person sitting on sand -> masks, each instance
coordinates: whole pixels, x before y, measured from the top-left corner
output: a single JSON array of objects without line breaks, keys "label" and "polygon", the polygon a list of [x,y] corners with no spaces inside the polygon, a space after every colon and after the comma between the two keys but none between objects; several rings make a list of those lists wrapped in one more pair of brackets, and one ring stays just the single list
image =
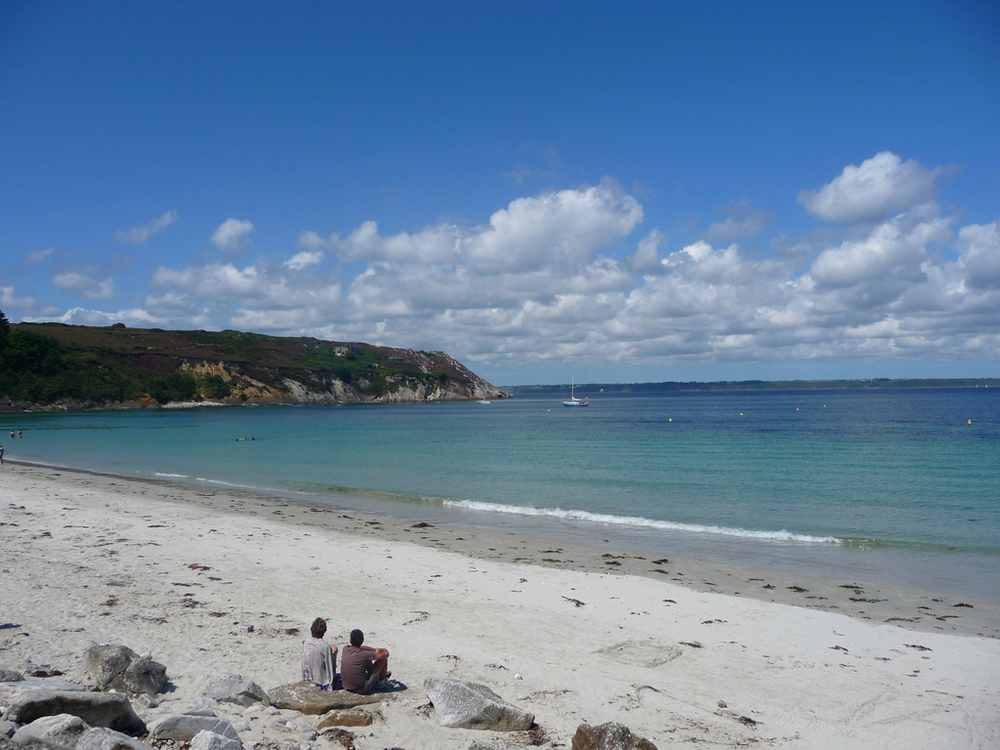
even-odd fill
[{"label": "person sitting on sand", "polygon": [[302,669],[303,679],[314,683],[324,690],[332,688],[336,679],[336,662],[338,647],[332,646],[323,640],[328,627],[325,619],[317,617],[311,625],[311,638],[304,641],[302,647]]},{"label": "person sitting on sand", "polygon": [[353,629],[350,635],[350,645],[344,647],[341,659],[341,677],[344,688],[358,694],[367,695],[390,687],[388,680],[392,673],[388,669],[389,652],[385,649],[363,646],[364,636],[361,630]]}]

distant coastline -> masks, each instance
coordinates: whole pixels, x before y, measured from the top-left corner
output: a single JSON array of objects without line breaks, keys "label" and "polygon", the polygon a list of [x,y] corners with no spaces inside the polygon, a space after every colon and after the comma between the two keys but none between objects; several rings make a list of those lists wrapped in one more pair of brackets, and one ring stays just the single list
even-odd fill
[{"label": "distant coastline", "polygon": [[[690,382],[669,381],[654,383],[606,383],[576,384],[577,391],[588,394],[603,393],[607,395],[622,394],[649,394],[679,392],[757,391],[800,391],[880,389],[885,390],[906,389],[965,388],[989,387],[1000,388],[1000,378],[950,378],[944,379],[922,378],[874,378],[870,379],[773,381],[754,380],[736,381]],[[569,386],[565,384],[545,385],[501,386],[502,390],[514,396],[547,395],[562,394]]]}]

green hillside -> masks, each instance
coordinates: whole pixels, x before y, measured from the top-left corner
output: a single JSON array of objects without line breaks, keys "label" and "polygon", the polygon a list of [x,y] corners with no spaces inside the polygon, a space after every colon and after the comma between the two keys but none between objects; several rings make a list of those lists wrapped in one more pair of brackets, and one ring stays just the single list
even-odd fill
[{"label": "green hillside", "polygon": [[220,401],[226,403],[267,402],[326,403],[464,398],[500,398],[501,393],[443,352],[425,352],[311,338],[286,338],[228,330],[220,332],[127,328],[122,323],[107,327],[74,326],[54,323],[8,325],[5,318],[0,325],[0,394],[7,406],[63,404],[67,408],[90,408],[115,405],[146,406],[176,402]]}]

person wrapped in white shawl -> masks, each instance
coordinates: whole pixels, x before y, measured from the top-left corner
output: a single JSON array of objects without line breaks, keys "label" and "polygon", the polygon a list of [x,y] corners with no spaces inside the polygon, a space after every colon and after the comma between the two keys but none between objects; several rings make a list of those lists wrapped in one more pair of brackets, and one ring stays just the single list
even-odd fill
[{"label": "person wrapped in white shawl", "polygon": [[327,629],[327,622],[322,618],[316,618],[311,627],[311,633],[312,637],[304,641],[302,647],[302,673],[303,679],[312,682],[324,690],[335,689],[337,681],[336,664],[338,648],[327,643],[323,639]]}]

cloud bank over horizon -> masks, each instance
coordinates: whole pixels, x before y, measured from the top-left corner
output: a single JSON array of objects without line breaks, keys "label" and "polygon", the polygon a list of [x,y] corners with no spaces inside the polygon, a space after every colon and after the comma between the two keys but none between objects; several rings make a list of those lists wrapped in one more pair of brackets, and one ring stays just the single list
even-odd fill
[{"label": "cloud bank over horizon", "polygon": [[[24,294],[12,282],[0,285],[0,305],[11,319],[102,325],[119,322],[142,327],[234,329],[415,348],[444,349],[466,362],[498,371],[528,363],[567,362],[581,371],[611,364],[621,367],[799,362],[1000,360],[1000,222],[962,225],[959,211],[941,205],[942,180],[956,171],[950,167],[929,167],[887,151],[845,169],[822,186],[800,190],[796,202],[817,221],[812,230],[789,237],[773,226],[769,215],[744,199],[724,209],[727,219],[707,225],[698,240],[675,248],[659,227],[644,227],[643,203],[613,179],[516,199],[476,226],[443,220],[414,231],[383,234],[375,218],[331,234],[307,227],[284,248],[259,247],[252,262],[233,260],[259,227],[249,220],[227,219],[207,238],[218,251],[202,253],[201,261],[174,265],[166,257],[140,285],[121,283],[114,268],[58,269],[51,247],[25,255],[22,264],[52,264],[51,285],[92,303],[59,310],[40,293]],[[171,211],[116,236],[120,243],[148,245],[179,218]],[[768,232],[773,231],[768,251],[739,242]]]}]

